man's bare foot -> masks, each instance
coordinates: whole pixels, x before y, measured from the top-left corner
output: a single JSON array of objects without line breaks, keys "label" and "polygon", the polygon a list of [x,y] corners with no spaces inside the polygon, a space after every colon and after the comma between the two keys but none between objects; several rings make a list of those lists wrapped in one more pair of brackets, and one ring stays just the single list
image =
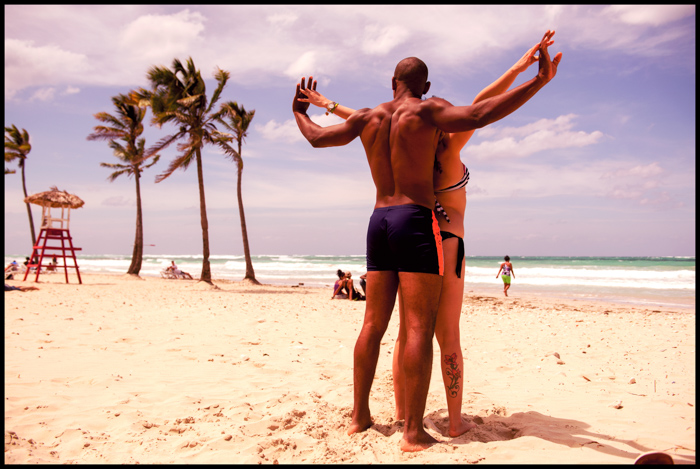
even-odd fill
[{"label": "man's bare foot", "polygon": [[448,432],[449,437],[457,437],[463,434],[476,427],[477,425],[471,422],[467,422],[461,418],[459,425],[455,428],[449,427]]},{"label": "man's bare foot", "polygon": [[370,420],[362,423],[353,421],[350,425],[347,432],[348,435],[353,435],[351,434],[362,432],[370,428],[373,424],[374,423]]},{"label": "man's bare foot", "polygon": [[406,433],[401,441],[400,446],[401,450],[405,452],[416,452],[424,450],[435,444],[439,442],[427,433],[428,432],[423,431],[414,439],[408,441]]}]

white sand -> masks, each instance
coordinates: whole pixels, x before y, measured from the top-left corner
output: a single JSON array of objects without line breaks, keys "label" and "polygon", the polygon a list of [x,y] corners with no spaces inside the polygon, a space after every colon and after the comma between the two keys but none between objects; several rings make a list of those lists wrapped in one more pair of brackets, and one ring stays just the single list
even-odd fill
[{"label": "white sand", "polygon": [[[428,431],[441,442],[422,452],[406,454],[398,449],[403,427],[393,420],[394,405],[391,375],[391,354],[399,323],[396,313],[386,334],[370,401],[375,423],[367,432],[346,436],[352,405],[352,351],[362,323],[365,303],[330,299],[330,289],[252,286],[238,282],[217,282],[218,289],[190,280],[136,279],[127,276],[83,275],[83,285],[65,283],[62,275],[42,275],[38,291],[5,293],[5,463],[374,463],[547,463],[570,464],[632,463],[640,453],[655,450],[670,453],[677,464],[695,463],[695,311],[677,311],[519,296],[515,287],[507,300],[497,291],[466,294],[461,322],[465,369],[464,416],[479,426],[459,438],[446,437],[447,411],[439,369],[437,342],[425,421]],[[32,282],[7,281],[12,285],[36,285]]]}]

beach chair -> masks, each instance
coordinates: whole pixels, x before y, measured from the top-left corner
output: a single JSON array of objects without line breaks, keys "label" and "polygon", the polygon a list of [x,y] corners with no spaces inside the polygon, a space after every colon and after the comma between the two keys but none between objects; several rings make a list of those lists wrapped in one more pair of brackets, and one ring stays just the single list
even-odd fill
[{"label": "beach chair", "polygon": [[166,268],[160,272],[161,277],[167,279],[178,279],[178,277],[170,268]]}]

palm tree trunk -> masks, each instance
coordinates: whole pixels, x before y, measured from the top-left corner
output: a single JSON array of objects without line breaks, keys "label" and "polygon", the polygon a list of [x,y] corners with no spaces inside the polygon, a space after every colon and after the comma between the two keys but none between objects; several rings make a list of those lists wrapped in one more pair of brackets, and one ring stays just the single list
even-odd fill
[{"label": "palm tree trunk", "polygon": [[203,244],[203,257],[202,270],[200,280],[212,284],[211,273],[209,258],[210,254],[208,232],[208,223],[206,209],[203,175],[201,152],[201,147],[196,148],[196,159],[198,176],[198,180],[200,200],[200,210]]},{"label": "palm tree trunk", "polygon": [[[25,202],[26,205],[28,216],[30,228],[32,243],[32,248],[36,244],[36,240],[35,231],[32,214],[30,204]],[[21,170],[23,190],[25,198],[28,197],[26,188],[25,175],[25,166],[26,165],[22,164],[22,172]]]},{"label": "palm tree trunk", "polygon": [[142,266],[143,248],[143,233],[142,210],[140,187],[140,172],[136,168],[134,172],[136,187],[136,201],[137,205],[136,222],[136,229],[133,252],[132,255],[132,261],[127,273],[129,274],[138,275]]},{"label": "palm tree trunk", "polygon": [[[244,280],[248,280],[255,284],[261,284],[255,278],[249,246],[248,240],[247,229],[242,199],[242,162],[238,162],[237,187],[237,195],[241,225],[243,245],[246,264],[246,272]],[[239,144],[239,156],[241,149]]]}]

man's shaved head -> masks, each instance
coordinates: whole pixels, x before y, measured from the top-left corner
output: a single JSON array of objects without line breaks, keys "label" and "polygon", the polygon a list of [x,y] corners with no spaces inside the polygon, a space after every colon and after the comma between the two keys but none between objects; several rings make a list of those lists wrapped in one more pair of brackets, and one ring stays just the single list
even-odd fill
[{"label": "man's shaved head", "polygon": [[423,95],[428,76],[428,69],[426,64],[421,60],[415,57],[409,57],[402,60],[397,64],[394,75],[394,78],[398,81],[404,82],[414,94],[419,97]]}]

